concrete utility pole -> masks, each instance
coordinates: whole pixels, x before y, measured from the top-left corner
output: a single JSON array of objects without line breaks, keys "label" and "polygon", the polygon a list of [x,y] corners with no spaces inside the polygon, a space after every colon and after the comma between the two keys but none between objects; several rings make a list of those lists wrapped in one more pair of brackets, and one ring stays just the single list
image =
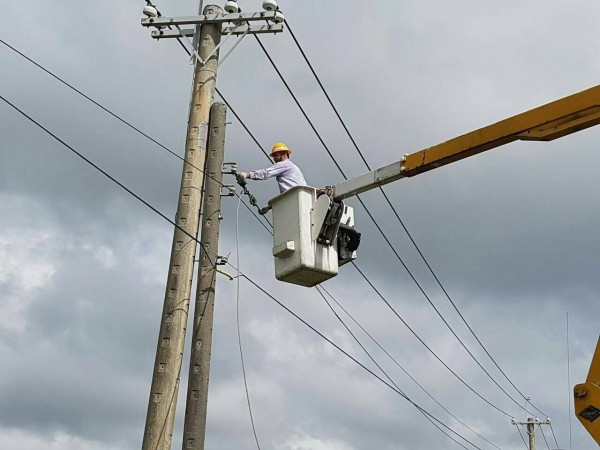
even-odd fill
[{"label": "concrete utility pole", "polygon": [[545,425],[551,425],[551,420],[547,417],[544,421],[537,418],[530,417],[524,422],[518,422],[515,418],[511,419],[512,424],[517,426],[524,426],[527,431],[528,438],[528,442],[529,450],[535,450],[535,439],[536,425],[540,426]]},{"label": "concrete utility pole", "polygon": [[529,438],[529,450],[535,450],[535,423],[533,422],[533,418],[528,418],[527,429],[528,434]]},{"label": "concrete utility pole", "polygon": [[216,282],[216,263],[218,248],[221,213],[221,202],[222,166],[224,159],[224,152],[226,120],[226,106],[221,103],[214,103],[211,109],[207,159],[205,173],[206,173],[201,236],[200,262],[198,269],[198,281],[196,295],[190,364],[183,441],[183,449],[204,449],[212,336]]},{"label": "concrete utility pole", "polygon": [[[275,0],[264,0],[262,12],[240,13],[236,1],[230,0],[225,5],[226,15],[219,6],[209,5],[204,8],[201,15],[188,17],[163,17],[154,5],[148,4],[142,12],[148,17],[142,20],[142,26],[154,29],[151,36],[155,39],[178,39],[182,44],[186,41],[193,46],[193,57],[196,62],[185,157],[176,223],[186,231],[175,229],[167,284],[142,450],[169,450],[171,445],[190,297],[199,218],[199,210],[206,183],[206,194],[204,199],[201,261],[199,272],[184,433],[183,449],[204,449],[207,400],[215,290],[215,278],[220,216],[220,193],[225,132],[225,106],[219,103],[211,110],[215,88],[221,42],[221,35],[240,37],[223,58],[222,63],[247,34],[271,34],[283,31],[284,16],[278,8]],[[209,111],[211,118],[210,153],[206,170],[211,176],[204,176],[198,168],[205,168]],[[190,24],[195,28],[181,29]]]},{"label": "concrete utility pole", "polygon": [[[190,109],[186,141],[186,149],[176,217],[176,222],[185,232],[176,227],[174,233],[168,276],[147,415],[142,450],[169,450],[171,446],[187,322],[192,280],[201,201],[203,188],[203,174],[199,168],[203,168],[205,161],[209,113],[214,94],[218,64],[218,51],[211,55],[221,40],[221,23],[208,23],[201,27],[199,54],[204,62],[196,61],[192,104]],[[221,8],[211,5],[204,8],[204,14],[222,14]]]}]

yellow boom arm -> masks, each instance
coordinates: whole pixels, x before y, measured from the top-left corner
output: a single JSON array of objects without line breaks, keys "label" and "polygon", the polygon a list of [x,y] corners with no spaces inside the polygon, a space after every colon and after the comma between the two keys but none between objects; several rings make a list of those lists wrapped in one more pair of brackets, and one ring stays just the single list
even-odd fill
[{"label": "yellow boom arm", "polygon": [[600,444],[600,338],[597,345],[590,367],[586,383],[576,385],[574,388],[574,407],[576,416],[594,439],[599,446]]}]

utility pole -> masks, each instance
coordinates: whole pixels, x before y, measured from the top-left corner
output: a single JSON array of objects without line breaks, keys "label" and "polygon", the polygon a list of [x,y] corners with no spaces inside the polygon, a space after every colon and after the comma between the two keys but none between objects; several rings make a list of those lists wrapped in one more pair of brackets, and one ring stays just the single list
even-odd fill
[{"label": "utility pole", "polygon": [[551,425],[551,421],[549,417],[542,421],[538,418],[529,417],[525,422],[518,422],[515,418],[511,419],[511,423],[516,426],[522,426],[526,429],[528,437],[528,442],[529,450],[536,450],[535,442],[536,424],[540,427],[543,425]]},{"label": "utility pole", "polygon": [[533,422],[533,418],[528,418],[527,423],[527,431],[529,439],[529,450],[535,450],[535,423]]},{"label": "utility pole", "polygon": [[[225,4],[226,15],[219,6],[207,5],[199,16],[173,18],[162,16],[150,0],[146,0],[147,5],[142,12],[148,17],[142,20],[142,26],[152,28],[153,39],[178,39],[183,46],[185,42],[192,46],[192,57],[195,62],[195,73],[186,144],[186,151],[176,221],[183,230],[175,229],[164,304],[142,450],[170,450],[171,446],[189,306],[198,228],[200,206],[205,188],[201,253],[195,309],[192,350],[187,397],[183,449],[204,449],[215,289],[215,278],[219,231],[221,182],[225,131],[225,106],[217,103],[211,111],[218,68],[247,34],[271,34],[283,31],[284,16],[278,8],[276,0],[263,0],[263,12],[241,13],[235,0],[228,0]],[[221,35],[226,35],[224,42],[231,36],[240,37],[219,63],[219,49],[221,45]],[[210,155],[206,156],[209,116],[211,116]],[[211,176],[203,176],[199,168],[203,168],[208,158],[206,172]],[[182,29],[187,24],[195,28]]]},{"label": "utility pole", "polygon": [[201,245],[195,306],[189,374],[183,440],[183,449],[204,449],[212,336],[218,248],[221,213],[221,201],[222,167],[224,159],[224,151],[226,120],[226,105],[216,102],[211,108],[207,159],[205,171],[206,175],[201,234]]},{"label": "utility pole", "polygon": [[[200,207],[203,188],[203,174],[199,168],[203,168],[206,157],[206,148],[209,114],[214,95],[218,62],[218,51],[214,51],[221,40],[221,23],[207,23],[201,27],[198,52],[203,61],[196,61],[192,101],[190,109],[186,140],[185,161],[183,167],[176,219],[177,227],[174,231],[167,283],[147,414],[142,450],[169,450],[171,446],[176,407],[192,283]],[[211,5],[204,9],[205,14],[221,14],[221,8]]]}]

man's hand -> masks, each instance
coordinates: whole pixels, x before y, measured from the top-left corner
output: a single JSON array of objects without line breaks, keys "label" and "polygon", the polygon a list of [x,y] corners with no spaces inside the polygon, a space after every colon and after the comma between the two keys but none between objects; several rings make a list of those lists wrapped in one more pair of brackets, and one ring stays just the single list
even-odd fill
[{"label": "man's hand", "polygon": [[269,212],[272,208],[272,207],[268,205],[260,209],[259,212],[260,215],[264,215]]},{"label": "man's hand", "polygon": [[243,181],[247,178],[248,178],[249,174],[246,172],[238,172],[236,175],[236,179],[238,182],[242,182]]}]

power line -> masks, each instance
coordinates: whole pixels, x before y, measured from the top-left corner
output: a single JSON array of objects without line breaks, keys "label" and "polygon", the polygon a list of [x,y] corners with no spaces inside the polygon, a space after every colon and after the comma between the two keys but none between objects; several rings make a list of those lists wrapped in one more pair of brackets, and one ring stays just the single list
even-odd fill
[{"label": "power line", "polygon": [[[184,159],[139,129],[117,115],[79,90],[51,72],[2,40],[0,41],[11,49],[44,71],[82,96],[103,110],[123,123],[159,146],[174,156],[182,160]],[[261,149],[268,159],[268,156],[260,144],[256,139],[221,93],[218,93],[255,142]],[[123,188],[128,189],[122,185],[101,169],[96,166],[80,154],[74,152],[79,156],[99,170],[106,176],[118,184]],[[19,110],[26,117],[31,120],[60,142],[67,146],[70,150],[74,150],[38,123],[34,121],[28,116]],[[245,203],[244,204],[267,231],[271,232]],[[145,201],[129,190],[127,191],[141,201]],[[14,107],[13,104],[2,98],[5,102]],[[166,219],[161,213],[153,209],[157,213]],[[153,207],[148,204],[145,204],[151,208]],[[171,224],[176,225],[170,221]],[[207,174],[206,176],[211,176]]]},{"label": "power line", "polygon": [[258,450],[261,448],[258,439],[252,410],[246,374],[243,351],[240,326],[240,315],[239,311],[240,295],[240,262],[239,239],[239,208],[241,201],[241,197],[240,195],[236,211],[236,225],[235,229],[236,237],[236,262],[237,266],[236,307],[236,323],[239,348],[243,379],[249,414],[254,437]]},{"label": "power line", "polygon": [[[190,234],[145,200],[83,155],[52,132],[5,98],[0,95],[0,99],[6,103],[19,113],[60,143],[85,162],[128,193],[172,225],[181,231],[202,247],[207,255],[209,249],[205,248],[202,242]],[[299,320],[310,328],[334,347],[352,360],[373,376],[393,390],[412,404],[429,417],[451,432],[469,443],[478,450],[482,450],[453,430],[434,416],[422,408],[411,400],[404,394],[388,383],[357,360],[346,352],[340,347],[305,321],[299,316],[262,288],[255,282],[247,276],[242,274],[243,277]],[[209,259],[212,265],[216,265],[216,263]],[[235,268],[231,263],[227,263],[231,266]]]},{"label": "power line", "polygon": [[[113,112],[72,85],[23,53],[0,38],[0,42],[13,51],[55,79],[92,103],[110,115],[146,138],[174,156],[184,161],[184,159],[161,143],[156,140],[118,115]],[[201,169],[197,168],[196,169],[201,171]]]},{"label": "power line", "polygon": [[[2,40],[0,41],[4,44],[18,53],[45,71],[77,92],[104,110],[136,131],[152,141],[170,153],[182,160],[184,159],[170,150],[163,145],[156,141],[146,134],[107,109],[84,94],[80,91],[73,87],[39,65],[29,58],[22,54]],[[242,122],[237,114],[232,110],[232,111],[246,130],[253,138],[266,156],[266,153],[247,128]],[[269,231],[256,215],[255,214],[255,218],[257,218],[263,227]],[[228,105],[231,108],[227,101],[223,97],[219,91],[219,94]],[[245,204],[244,204],[251,212],[254,216],[254,212]],[[2,99],[6,101],[3,97]]]},{"label": "power line", "polygon": [[391,310],[396,316],[433,356],[464,385],[472,392],[486,403],[501,413],[508,417],[512,417],[512,416],[488,400],[480,394],[466,382],[453,370],[439,357],[407,323],[398,313],[389,302],[372,283],[354,262],[352,262],[353,265],[371,287]]},{"label": "power line", "polygon": [[518,424],[516,427],[516,428],[525,446],[526,450],[529,450],[529,447],[526,441],[525,440],[523,435],[520,429]]},{"label": "power line", "polygon": [[[370,212],[359,197],[359,200],[363,206],[367,213],[388,243],[388,244],[392,249],[409,274],[413,279],[417,285],[421,290],[421,291],[431,303],[427,295],[410,271],[387,238]],[[415,332],[411,330],[413,333],[428,349],[430,351],[435,355],[438,360],[460,380],[464,384],[478,396],[493,407],[507,416],[511,416],[509,414],[503,411],[494,405],[478,393],[465,382],[451,369],[434,353],[432,351],[421,339]],[[268,159],[268,156],[258,141],[243,122],[239,116],[234,110],[221,93],[217,89],[217,92],[232,111],[238,120],[239,120],[243,127],[248,133],[259,147]],[[295,99],[298,105],[301,109],[304,113],[304,111],[302,107],[297,100],[295,96],[283,78],[281,74],[275,66],[276,69],[282,79],[290,91],[290,92]],[[327,148],[325,144],[318,134],[317,130],[315,129],[307,115],[305,114],[306,119],[307,119],[313,128],[313,129],[325,147]],[[259,39],[258,41],[259,43],[267,55],[267,56],[274,66],[274,63],[266,51]],[[361,273],[362,276],[368,281],[370,285],[374,288],[372,284],[365,275]],[[182,45],[182,46],[188,55],[190,54],[188,50]],[[338,166],[338,167],[344,176],[343,170]],[[388,302],[388,306],[393,309]],[[434,306],[434,309],[438,310]],[[408,325],[404,322],[407,327]],[[399,317],[397,313],[395,314]],[[182,44],[180,41],[179,40],[180,44]],[[267,229],[269,232],[271,231]],[[332,157],[331,153],[329,152]],[[337,166],[337,161],[336,164]],[[264,228],[264,223],[263,226]]]},{"label": "power line", "polygon": [[557,441],[557,440],[552,424],[552,422],[549,423],[550,427],[553,437],[554,440],[558,450],[560,446]]},{"label": "power line", "polygon": [[[390,382],[397,389],[404,394],[400,387],[396,384],[390,376],[381,366],[374,358],[371,354],[351,330],[344,321],[338,314],[335,310],[322,292],[320,287],[316,285],[316,289],[323,299],[331,311],[337,319],[343,326],[348,332],[363,351],[381,372]],[[424,416],[426,418],[443,433],[459,445],[463,446],[452,437],[444,430],[439,427],[439,425],[432,421],[433,420],[419,410]]]},{"label": "power line", "polygon": [[548,450],[552,450],[550,448],[544,432],[542,425],[540,424],[538,427],[541,431],[543,438],[546,444]]},{"label": "power line", "polygon": [[[180,156],[166,147],[123,119],[82,92],[58,77],[2,40],[0,41],[37,66],[93,103],[105,111],[159,146],[173,155],[182,160]],[[110,179],[153,210],[171,223],[173,226],[178,226],[171,221],[134,193],[128,189],[97,166],[77,152],[63,141],[49,131],[17,108],[11,103],[2,97],[2,100],[6,102],[45,131],[79,156]],[[234,113],[242,125],[251,136],[265,154],[268,157],[258,142],[247,127],[242,122],[240,118],[231,107],[219,91],[219,94]],[[264,225],[260,220],[248,206],[244,204],[253,214],[266,229]]]},{"label": "power line", "polygon": [[[458,308],[441,282],[439,278],[427,260],[395,208],[382,187],[380,185],[379,189],[397,219],[428,269],[441,289],[471,333],[487,355],[502,374],[519,394],[525,399],[525,396],[510,379],[495,360],[481,341]],[[309,60],[292,30],[288,21],[286,19],[285,23],[292,38],[329,103],[349,138],[368,170],[372,170],[356,141],[352,135],[334,104]],[[462,345],[469,354],[502,391],[508,395],[474,357],[469,350],[448,324],[432,303],[435,310]],[[545,414],[532,404],[533,407],[541,413]],[[520,407],[520,403],[516,402]],[[514,401],[512,397],[508,396]]]},{"label": "power line", "polygon": [[203,244],[197,239],[170,219],[156,208],[104,170],[97,165],[41,124],[16,106],[0,94],[0,99],[10,106],[15,110],[64,146],[78,157],[98,171],[103,175],[153,211],[199,244],[204,248]]},{"label": "power line", "polygon": [[[424,296],[456,338],[479,366],[501,390],[507,396],[518,406],[523,409],[522,405],[506,392],[478,361],[450,326],[421,286],[391,243],[360,197],[361,196],[357,196],[359,201],[383,237],[407,272]],[[336,166],[344,178],[347,179],[346,175],[323,140],[294,93],[293,92],[259,38],[255,36],[258,43],[278,75],[318,138]],[[511,416],[498,408],[490,402],[486,400],[484,400],[509,417]],[[470,389],[483,399],[483,397],[471,388]],[[445,367],[451,370],[448,366],[444,363]],[[452,371],[456,376],[456,373]]]},{"label": "power line", "polygon": [[[191,163],[186,162],[184,158],[132,124],[83,92],[31,58],[20,51],[0,38],[0,42],[19,55],[52,77],[78,94],[116,119],[155,144],[170,154],[197,170],[205,176],[222,186],[226,186],[223,183],[215,179],[209,174],[205,173],[203,169],[198,167]],[[242,202],[244,205],[263,227],[268,231],[263,222],[254,212],[246,202]],[[217,89],[217,91],[232,113],[239,119],[237,113],[231,108],[229,104]],[[263,216],[264,220],[271,225],[268,220]],[[243,123],[244,129],[246,126]]]},{"label": "power line", "polygon": [[408,396],[386,381],[340,347],[299,316],[286,306],[280,301],[251,279],[244,274],[242,275],[245,279],[268,297],[318,335],[339,351],[377,379],[382,383],[395,392],[418,409],[447,429],[452,433],[459,436],[464,440],[477,449],[481,450],[480,448],[468,440],[436,418],[409,398]]},{"label": "power line", "polygon": [[500,448],[473,429],[450,411],[442,404],[423,386],[386,350],[377,339],[374,338],[347,310],[328,290],[321,286],[320,289],[324,291],[336,304],[375,344],[379,348],[393,361],[395,365],[403,371],[417,386],[450,416],[469,430],[491,445],[500,450]]}]

